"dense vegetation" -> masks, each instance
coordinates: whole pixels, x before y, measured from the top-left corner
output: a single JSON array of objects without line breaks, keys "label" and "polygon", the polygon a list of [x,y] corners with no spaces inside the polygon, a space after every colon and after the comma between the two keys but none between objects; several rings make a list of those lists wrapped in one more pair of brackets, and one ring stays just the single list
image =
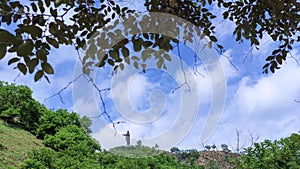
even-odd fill
[{"label": "dense vegetation", "polygon": [[[0,156],[1,168],[15,168],[29,169],[33,168],[44,169],[48,168],[53,169],[67,168],[72,169],[83,168],[92,169],[121,168],[119,169],[160,168],[183,168],[235,168],[266,168],[283,168],[296,169],[300,167],[300,135],[295,133],[289,137],[280,139],[273,142],[267,140],[261,143],[255,143],[253,147],[246,148],[244,153],[240,155],[231,153],[226,146],[222,146],[223,151],[209,151],[209,149],[200,152],[194,149],[188,150],[181,150],[175,147],[171,148],[170,152],[159,150],[159,144],[152,147],[143,146],[141,141],[138,141],[136,146],[126,146],[116,147],[108,151],[101,149],[99,143],[89,136],[91,122],[85,117],[81,118],[76,113],[61,109],[55,110],[49,110],[31,97],[32,92],[28,87],[0,82]],[[20,129],[16,130],[15,128],[19,128],[27,130],[27,134],[21,133]],[[37,137],[33,137],[29,132]],[[37,147],[32,151],[32,147]]]},{"label": "dense vegetation", "polygon": [[[219,53],[223,53],[225,50],[215,33],[219,20],[231,22],[234,28],[233,34],[237,43],[249,42],[252,49],[263,50],[259,48],[264,38],[271,37],[271,41],[278,45],[266,58],[266,63],[263,67],[263,73],[273,72],[280,67],[289,56],[300,40],[299,31],[299,19],[300,3],[295,0],[284,1],[280,0],[265,1],[243,0],[226,1],[222,0],[146,0],[144,5],[147,12],[155,12],[171,14],[192,23],[195,27],[182,27],[181,24],[170,19],[154,22],[153,26],[147,18],[142,24],[135,16],[141,13],[132,9],[132,6],[121,6],[118,0],[34,0],[29,4],[24,1],[10,0],[0,0],[0,25],[6,25],[0,31],[0,59],[7,57],[10,52],[13,57],[9,58],[8,65],[14,65],[23,74],[34,74],[35,82],[43,77],[49,81],[47,74],[54,74],[53,64],[47,59],[52,48],[59,48],[63,45],[72,45],[77,50],[88,50],[82,58],[83,72],[89,74],[93,67],[103,67],[107,64],[115,69],[124,70],[124,64],[133,63],[134,67],[146,69],[146,61],[152,57],[156,59],[158,68],[166,68],[165,62],[173,60],[169,54],[161,52],[157,49],[168,51],[173,50],[174,43],[178,45],[180,41],[187,42],[192,42],[194,29],[198,27],[197,35],[201,35],[201,39],[207,38],[207,46],[216,48]],[[161,32],[154,32],[147,29],[152,26],[156,27],[161,26],[167,26],[172,35],[166,35]],[[183,40],[175,38],[180,33],[176,29],[184,30]],[[108,41],[106,45],[100,45],[94,41]],[[103,29],[101,36],[96,39],[94,35]],[[131,54],[135,52],[142,53],[142,58]],[[118,28],[119,23],[124,23],[125,28]],[[97,47],[102,49],[101,52],[97,51]],[[145,49],[152,49],[144,53]],[[122,33],[128,35],[123,37]],[[117,36],[118,40],[114,41]],[[219,9],[220,13],[216,13]]]}]

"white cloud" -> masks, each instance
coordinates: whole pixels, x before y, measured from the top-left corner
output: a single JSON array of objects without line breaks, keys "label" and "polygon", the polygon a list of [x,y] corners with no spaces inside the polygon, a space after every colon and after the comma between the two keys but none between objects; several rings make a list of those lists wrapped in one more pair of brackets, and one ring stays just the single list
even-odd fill
[{"label": "white cloud", "polygon": [[300,119],[299,106],[294,100],[300,97],[300,77],[298,76],[300,72],[300,67],[294,64],[289,64],[275,74],[261,77],[255,81],[249,77],[243,77],[236,86],[236,91],[226,109],[223,119],[218,128],[208,142],[221,144],[222,143],[234,143],[236,138],[235,134],[235,130],[245,131],[242,139],[247,141],[250,137],[247,133],[249,129],[252,133],[261,134],[260,141],[264,139],[278,139],[287,136],[293,132],[299,131],[300,127],[299,123]]}]

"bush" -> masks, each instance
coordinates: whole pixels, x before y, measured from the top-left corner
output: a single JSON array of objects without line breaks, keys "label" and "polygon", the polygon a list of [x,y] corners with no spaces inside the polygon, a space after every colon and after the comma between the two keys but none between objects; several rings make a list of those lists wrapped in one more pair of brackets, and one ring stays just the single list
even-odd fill
[{"label": "bush", "polygon": [[255,143],[253,148],[251,147],[247,149],[245,154],[244,154],[239,162],[238,166],[241,168],[254,169],[258,168],[263,169],[275,168],[286,169],[300,169],[300,134],[293,134],[289,137],[280,139],[273,142],[269,140],[265,140],[264,142],[260,143]]}]

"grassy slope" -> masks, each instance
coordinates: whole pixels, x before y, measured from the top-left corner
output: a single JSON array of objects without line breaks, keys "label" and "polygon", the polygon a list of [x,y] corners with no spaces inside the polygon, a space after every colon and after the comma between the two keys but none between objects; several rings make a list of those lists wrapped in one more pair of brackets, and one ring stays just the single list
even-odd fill
[{"label": "grassy slope", "polygon": [[37,139],[36,138],[35,136],[28,132],[15,126],[7,126],[4,122],[0,120],[0,169],[18,168],[19,163],[23,161],[26,157],[28,152],[33,149],[37,149],[42,147],[42,141]]}]

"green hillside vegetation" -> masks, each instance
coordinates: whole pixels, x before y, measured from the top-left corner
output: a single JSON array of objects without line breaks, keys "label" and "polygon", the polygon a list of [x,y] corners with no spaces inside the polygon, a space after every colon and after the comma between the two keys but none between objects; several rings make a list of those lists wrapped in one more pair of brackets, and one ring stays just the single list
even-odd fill
[{"label": "green hillside vegetation", "polygon": [[207,151],[211,149],[200,151],[195,149],[185,150],[181,150],[175,147],[171,148],[170,152],[161,150],[157,144],[153,147],[144,146],[141,141],[137,141],[137,145],[116,147],[109,150],[101,149],[100,144],[89,135],[91,122],[87,117],[80,117],[77,113],[61,109],[55,110],[49,110],[43,105],[32,98],[32,92],[27,86],[18,86],[4,82],[0,82],[0,167],[2,169],[12,168],[31,169],[106,169],[138,169],[142,168],[149,169],[198,169],[209,168],[207,169],[228,168],[255,169],[257,168],[266,169],[272,168],[277,169],[296,169],[300,168],[300,135],[295,133],[288,137],[273,141],[266,140],[261,143],[255,143],[254,146],[246,149],[243,154],[239,154],[231,153],[225,145],[222,145],[222,151]]},{"label": "green hillside vegetation", "polygon": [[4,124],[6,123],[1,120],[0,121],[0,169],[13,168],[15,168],[28,157],[27,153],[34,149],[39,149],[43,147],[42,141],[38,139],[33,135],[29,132],[19,128],[18,126]]}]

